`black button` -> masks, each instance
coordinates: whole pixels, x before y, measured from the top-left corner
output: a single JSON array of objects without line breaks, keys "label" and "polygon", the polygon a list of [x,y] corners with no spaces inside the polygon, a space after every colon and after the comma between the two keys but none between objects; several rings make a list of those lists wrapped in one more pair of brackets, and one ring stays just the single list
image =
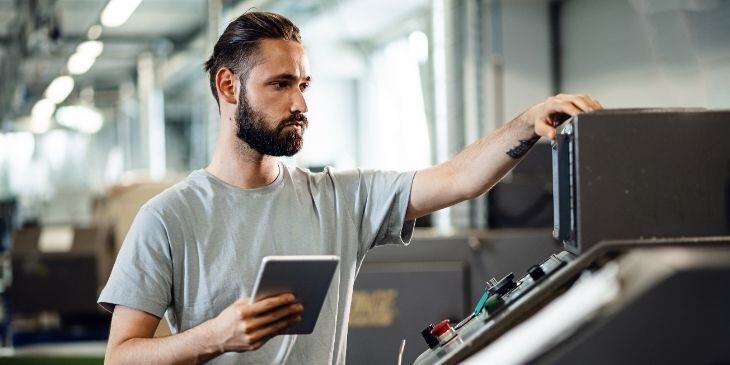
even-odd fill
[{"label": "black button", "polygon": [[492,294],[496,294],[503,295],[507,293],[511,290],[516,287],[516,283],[514,281],[514,274],[510,273],[502,279],[493,287],[488,290]]},{"label": "black button", "polygon": [[544,271],[541,267],[537,265],[534,265],[528,269],[527,272],[530,277],[535,281],[539,280],[540,279],[545,276],[545,272]]},{"label": "black button", "polygon": [[439,343],[439,341],[437,337],[433,334],[430,332],[433,330],[434,326],[432,323],[431,325],[427,326],[421,333],[428,346],[432,349],[436,347]]}]

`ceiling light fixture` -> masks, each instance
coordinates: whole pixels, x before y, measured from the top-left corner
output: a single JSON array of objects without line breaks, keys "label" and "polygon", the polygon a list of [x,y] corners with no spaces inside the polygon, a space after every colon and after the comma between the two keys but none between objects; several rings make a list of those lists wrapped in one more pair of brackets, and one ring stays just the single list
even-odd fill
[{"label": "ceiling light fixture", "polygon": [[68,76],[59,76],[52,81],[47,88],[44,94],[46,98],[55,104],[59,104],[63,102],[68,96],[74,88],[74,81],[72,77]]},{"label": "ceiling light fixture", "polygon": [[56,106],[53,102],[48,99],[41,99],[35,103],[32,109],[31,114],[32,117],[45,118],[49,118],[53,115]]},{"label": "ceiling light fixture", "polygon": [[103,118],[100,112],[92,108],[80,105],[60,107],[56,113],[56,119],[59,124],[69,128],[74,129],[87,134],[93,134],[99,131],[103,124]]},{"label": "ceiling light fixture", "polygon": [[99,41],[86,41],[79,44],[75,53],[68,59],[67,67],[70,73],[76,75],[85,73],[92,67],[96,59],[103,51],[103,42]]},{"label": "ceiling light fixture", "polygon": [[90,27],[87,32],[87,37],[91,40],[96,40],[101,36],[102,32],[103,29],[101,25],[95,24]]},{"label": "ceiling light fixture", "polygon": [[86,41],[79,44],[76,51],[78,53],[85,54],[92,57],[96,58],[102,53],[103,49],[103,42],[99,41],[89,40],[91,41]]},{"label": "ceiling light fixture", "polygon": [[142,0],[110,0],[102,12],[101,17],[101,24],[107,27],[118,27],[124,24],[139,5]]},{"label": "ceiling light fixture", "polygon": [[428,61],[429,51],[428,36],[424,32],[420,31],[415,31],[410,34],[408,38],[411,51],[419,63],[423,64]]},{"label": "ceiling light fixture", "polygon": [[35,103],[31,111],[30,129],[32,133],[40,134],[45,133],[50,128],[51,118],[55,110],[56,106],[50,99],[41,99]]},{"label": "ceiling light fixture", "polygon": [[77,75],[82,74],[88,71],[92,67],[94,63],[96,58],[89,54],[78,53],[74,53],[69,59],[67,65],[68,71],[72,74]]}]

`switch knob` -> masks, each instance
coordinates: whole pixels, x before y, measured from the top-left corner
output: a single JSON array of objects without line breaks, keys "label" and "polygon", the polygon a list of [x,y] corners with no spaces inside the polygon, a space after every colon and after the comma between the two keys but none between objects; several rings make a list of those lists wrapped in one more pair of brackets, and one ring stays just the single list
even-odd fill
[{"label": "switch knob", "polygon": [[434,326],[435,325],[431,324],[425,328],[421,333],[428,346],[432,349],[438,346],[439,342],[438,337],[432,333]]},{"label": "switch knob", "polygon": [[457,336],[457,332],[452,328],[448,319],[442,321],[435,325],[431,332],[432,335],[436,336],[440,345],[448,342],[452,339]]},{"label": "switch knob", "polygon": [[538,265],[534,265],[528,269],[527,272],[530,277],[535,281],[539,280],[540,279],[545,276],[545,273],[543,269]]},{"label": "switch knob", "polygon": [[447,332],[450,328],[451,330],[450,321],[447,319],[444,320],[435,325],[431,332],[432,334],[436,336],[440,336]]},{"label": "switch knob", "polygon": [[516,287],[516,284],[514,280],[514,273],[510,273],[502,279],[494,286],[488,289],[491,294],[496,294],[503,295],[507,293]]},{"label": "switch knob", "polygon": [[502,307],[505,303],[503,299],[498,295],[494,295],[490,297],[489,297],[485,304],[484,308],[490,315],[495,311]]}]

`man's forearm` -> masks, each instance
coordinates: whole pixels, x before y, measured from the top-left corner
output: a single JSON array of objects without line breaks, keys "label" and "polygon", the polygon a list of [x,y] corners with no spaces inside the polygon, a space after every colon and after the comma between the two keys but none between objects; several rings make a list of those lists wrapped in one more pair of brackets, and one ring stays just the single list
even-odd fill
[{"label": "man's forearm", "polygon": [[221,351],[213,346],[205,327],[205,323],[185,331],[171,336],[155,338],[133,338],[116,345],[111,352],[106,355],[106,363],[111,364],[201,364],[220,355]]},{"label": "man's forearm", "polygon": [[528,123],[524,113],[498,129],[474,142],[451,159],[448,163],[453,165],[452,169],[459,172],[459,177],[454,182],[458,188],[465,193],[467,197],[474,198],[486,192],[501,180],[529,151],[540,138],[535,132],[533,126]]},{"label": "man's forearm", "polygon": [[417,172],[414,179],[406,219],[414,219],[465,200],[472,199],[484,193],[500,181],[509,170],[513,168],[535,143],[538,137],[524,115],[524,113],[492,133],[483,137],[463,150],[451,159],[441,164]]},{"label": "man's forearm", "polygon": [[474,198],[486,192],[503,178],[529,151],[542,135],[553,140],[556,135],[555,127],[564,118],[577,115],[582,112],[602,109],[601,104],[585,95],[576,95],[560,94],[535,105],[502,127],[472,144],[448,161],[435,166],[420,170],[416,173],[412,186],[406,216],[407,220],[414,219],[465,200]]}]

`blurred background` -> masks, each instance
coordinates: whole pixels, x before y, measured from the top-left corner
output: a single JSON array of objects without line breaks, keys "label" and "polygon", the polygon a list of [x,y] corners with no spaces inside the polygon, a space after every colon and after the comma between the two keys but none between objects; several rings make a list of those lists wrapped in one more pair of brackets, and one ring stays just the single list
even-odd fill
[{"label": "blurred background", "polygon": [[[608,108],[666,107],[689,108],[729,108],[730,99],[730,1],[724,0],[179,0],[0,0],[0,246],[2,270],[0,312],[1,361],[65,361],[99,363],[110,320],[94,303],[138,206],[196,169],[204,167],[211,157],[220,120],[202,65],[227,23],[249,9],[276,11],[290,18],[300,27],[314,81],[308,93],[310,127],[302,151],[285,162],[319,171],[325,166],[410,170],[441,162],[537,102],[559,92],[590,94]],[[388,248],[373,252],[357,283],[348,353],[350,364],[374,361],[373,347],[394,360],[400,338],[416,335],[405,353],[412,359],[426,347],[417,342],[422,324],[436,317],[462,317],[487,278],[526,268],[536,260],[561,248],[551,239],[552,207],[549,146],[541,142],[518,168],[486,196],[447,209],[419,221],[413,249]],[[404,281],[398,298],[416,298],[444,288],[456,291],[401,319],[403,305],[376,285],[389,265],[401,265],[391,271],[416,273],[432,284],[417,291]],[[426,269],[433,261],[448,266],[437,275]]]}]

